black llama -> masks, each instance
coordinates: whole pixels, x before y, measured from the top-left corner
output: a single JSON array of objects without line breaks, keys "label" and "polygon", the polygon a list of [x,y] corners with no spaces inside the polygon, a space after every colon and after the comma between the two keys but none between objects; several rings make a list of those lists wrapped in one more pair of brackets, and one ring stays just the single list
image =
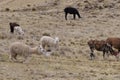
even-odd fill
[{"label": "black llama", "polygon": [[65,14],[65,18],[67,21],[67,17],[68,13],[71,14],[73,14],[73,18],[75,19],[77,14],[78,18],[82,18],[81,17],[77,9],[72,7],[66,7],[64,10]]}]

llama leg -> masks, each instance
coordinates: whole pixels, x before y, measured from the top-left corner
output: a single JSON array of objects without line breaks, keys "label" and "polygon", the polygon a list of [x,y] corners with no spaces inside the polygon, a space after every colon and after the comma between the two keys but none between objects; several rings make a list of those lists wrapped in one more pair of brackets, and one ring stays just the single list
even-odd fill
[{"label": "llama leg", "polygon": [[65,18],[67,21],[67,17],[68,13],[66,11],[65,13]]},{"label": "llama leg", "polygon": [[75,21],[76,15],[77,14],[73,14],[73,17]]},{"label": "llama leg", "polygon": [[13,33],[14,33],[14,27],[12,26],[10,26],[10,32]]},{"label": "llama leg", "polygon": [[95,59],[94,51],[92,48],[91,51],[90,55],[91,61],[94,57]]},{"label": "llama leg", "polygon": [[119,54],[115,56],[117,61],[119,61]]},{"label": "llama leg", "polygon": [[80,12],[77,12],[78,18],[82,18],[79,13]]},{"label": "llama leg", "polygon": [[110,53],[107,51],[106,54],[107,52],[107,57],[109,58]]},{"label": "llama leg", "polygon": [[117,61],[119,61],[119,59],[120,53],[119,55],[120,52],[117,52],[115,56]]},{"label": "llama leg", "polygon": [[93,52],[90,53],[91,60],[96,57],[95,56],[93,53]]},{"label": "llama leg", "polygon": [[105,59],[105,51],[103,51],[103,59]]}]

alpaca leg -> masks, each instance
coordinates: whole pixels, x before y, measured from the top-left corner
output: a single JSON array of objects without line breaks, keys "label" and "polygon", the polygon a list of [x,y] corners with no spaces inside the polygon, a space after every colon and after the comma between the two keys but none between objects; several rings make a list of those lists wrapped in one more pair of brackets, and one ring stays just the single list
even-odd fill
[{"label": "alpaca leg", "polygon": [[15,61],[14,60],[12,56],[11,54],[9,57],[10,62],[11,61]]},{"label": "alpaca leg", "polygon": [[16,62],[17,61],[16,56],[17,58],[17,54],[11,54],[9,58],[11,59],[9,60]]},{"label": "alpaca leg", "polygon": [[42,48],[45,49],[45,45],[43,44],[42,43]]},{"label": "alpaca leg", "polygon": [[22,63],[26,62],[27,58],[27,56],[24,56],[24,61],[23,59]]},{"label": "alpaca leg", "polygon": [[28,55],[24,56],[23,64],[24,63],[29,63],[30,59],[31,61],[31,56],[29,55]]}]

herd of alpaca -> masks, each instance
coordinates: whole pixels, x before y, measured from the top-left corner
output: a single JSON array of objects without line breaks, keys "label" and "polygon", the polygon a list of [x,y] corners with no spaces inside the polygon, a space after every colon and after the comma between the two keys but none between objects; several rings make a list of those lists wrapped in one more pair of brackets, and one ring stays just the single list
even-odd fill
[{"label": "herd of alpaca", "polygon": [[[47,56],[50,56],[54,51],[58,51],[59,49],[59,38],[57,37],[53,38],[49,36],[42,36],[40,40],[41,45],[37,45],[37,46],[33,48],[28,45],[27,45],[24,43],[19,42],[15,42],[10,45],[10,60],[15,61],[17,61],[17,56],[20,55],[18,56],[23,56],[25,59],[24,58],[23,62],[27,61],[27,58],[33,54],[39,54],[37,55],[43,54]],[[103,58],[105,58],[105,55],[109,56],[110,54],[115,56],[118,61],[119,55],[118,55],[120,51],[120,38],[109,38],[106,40],[90,40],[87,42],[89,47],[91,51],[90,56],[91,59],[95,58],[94,51],[95,50],[104,52],[103,53]],[[21,26],[17,23],[14,22],[12,23],[13,22],[9,23],[10,27],[10,33],[14,34],[15,33],[20,35],[24,35],[24,32]],[[67,17],[68,13],[71,14],[73,14],[73,18],[75,19],[77,14],[78,18],[82,18],[81,17],[77,9],[72,7],[66,7],[64,10],[65,14],[65,18],[67,21]],[[112,48],[115,48],[119,50],[117,51],[116,51]]]}]

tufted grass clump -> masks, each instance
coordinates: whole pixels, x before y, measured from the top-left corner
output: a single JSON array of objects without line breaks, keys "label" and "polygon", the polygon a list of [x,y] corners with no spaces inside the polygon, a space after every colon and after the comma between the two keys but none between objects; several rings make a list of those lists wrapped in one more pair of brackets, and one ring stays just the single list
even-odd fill
[{"label": "tufted grass clump", "polygon": [[32,11],[36,11],[36,9],[34,8],[32,8]]},{"label": "tufted grass clump", "polygon": [[5,11],[10,11],[10,8],[5,8]]},{"label": "tufted grass clump", "polygon": [[6,39],[7,37],[7,35],[2,33],[0,33],[0,39]]},{"label": "tufted grass clump", "polygon": [[44,33],[41,35],[46,36],[50,36],[50,33]]}]

